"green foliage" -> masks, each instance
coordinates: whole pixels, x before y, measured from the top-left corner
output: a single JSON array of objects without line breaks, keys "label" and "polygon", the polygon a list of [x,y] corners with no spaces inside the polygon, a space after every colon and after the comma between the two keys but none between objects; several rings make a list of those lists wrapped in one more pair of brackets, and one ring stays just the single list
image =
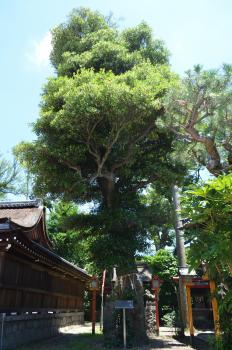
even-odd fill
[{"label": "green foliage", "polygon": [[232,67],[229,65],[224,65],[221,69],[215,70],[203,70],[201,66],[195,66],[193,70],[187,71],[183,80],[178,83],[167,98],[166,117],[165,125],[169,125],[170,129],[176,134],[180,144],[180,148],[185,151],[183,154],[187,159],[192,157],[196,163],[206,167],[212,174],[217,175],[230,171],[232,162],[232,138],[231,125],[232,121],[231,117],[232,95]]},{"label": "green foliage", "polygon": [[[173,162],[173,136],[156,125],[157,118],[162,118],[164,111],[164,97],[168,90],[176,84],[176,77],[167,65],[168,61],[168,53],[161,41],[153,39],[150,27],[144,23],[121,32],[100,13],[83,8],[72,11],[67,23],[57,26],[53,31],[51,61],[56,70],[56,76],[49,79],[43,90],[40,115],[33,127],[38,139],[30,143],[22,143],[16,147],[15,152],[20,162],[34,176],[35,182],[34,190],[36,194],[50,200],[59,199],[79,203],[94,202],[94,210],[87,215],[79,215],[68,218],[73,226],[65,234],[55,235],[63,247],[66,235],[71,247],[73,239],[84,241],[88,251],[87,260],[99,270],[117,264],[124,272],[133,268],[136,251],[144,251],[149,233],[145,219],[146,206],[141,201],[137,192],[155,180],[165,183],[183,176],[185,169],[178,161]],[[74,235],[82,235],[80,239]]]},{"label": "green foliage", "polygon": [[159,40],[152,39],[152,33],[151,29],[146,23],[142,23],[134,28],[128,29],[120,33],[110,21],[98,12],[93,12],[89,9],[83,8],[73,10],[69,18],[68,22],[53,29],[53,41],[52,39],[53,49],[51,55],[51,62],[57,70],[59,75],[64,75],[71,76],[82,68],[94,68],[95,72],[101,69],[110,70],[116,74],[121,74],[143,61],[148,60],[153,64],[164,64],[168,63],[168,52],[163,43]]},{"label": "green foliage", "polygon": [[168,312],[164,314],[162,318],[162,323],[163,321],[164,326],[168,327],[172,327],[177,326],[177,313],[174,309],[173,311]]},{"label": "green foliage", "polygon": [[153,275],[158,275],[163,281],[160,292],[159,297],[159,310],[161,319],[163,323],[167,326],[174,326],[176,319],[177,299],[173,277],[178,275],[178,266],[176,257],[174,257],[172,253],[165,249],[161,249],[153,256],[146,256],[143,260],[147,262],[151,266]]},{"label": "green foliage", "polygon": [[[59,202],[54,207],[49,217],[48,228],[49,233],[54,245],[56,252],[68,260],[76,263],[94,273],[101,273],[106,267],[109,271],[116,265],[121,273],[135,270],[134,258],[136,251],[143,252],[148,248],[148,243],[147,238],[153,239],[158,247],[170,245],[172,241],[169,236],[169,232],[165,233],[160,239],[160,231],[158,227],[162,230],[161,221],[168,223],[169,217],[161,218],[163,208],[159,209],[158,202],[158,197],[153,192],[149,192],[147,200],[145,195],[132,194],[126,196],[124,195],[119,208],[114,208],[110,210],[106,208],[99,210],[99,208],[92,209],[89,213],[79,213],[76,204]],[[166,251],[164,251],[164,258],[170,259],[170,255],[166,256]],[[157,232],[155,229],[157,223]],[[164,207],[166,211],[166,203]]]},{"label": "green foliage", "polygon": [[[120,76],[116,76],[112,73],[102,71],[96,74],[91,70],[82,70],[72,78],[62,77],[50,79],[45,89],[41,106],[41,116],[34,125],[34,130],[39,138],[33,143],[23,143],[18,146],[15,151],[19,159],[36,177],[36,183],[35,192],[41,194],[70,194],[73,199],[85,195],[87,191],[94,196],[96,187],[95,178],[106,177],[108,173],[113,173],[123,171],[122,166],[127,164],[127,174],[135,163],[138,172],[142,172],[136,163],[141,162],[141,156],[145,156],[149,147],[151,151],[158,146],[162,152],[163,163],[167,162],[165,158],[165,154],[170,143],[165,134],[159,134],[153,130],[156,117],[161,113],[162,103],[160,96],[164,94],[171,82],[172,76],[167,67],[157,68],[146,63]],[[155,155],[147,154],[147,162],[153,157],[159,159],[158,148]],[[144,137],[150,131],[147,146],[144,143]]]},{"label": "green foliage", "polygon": [[231,215],[232,211],[232,174],[227,175],[220,176],[216,179],[210,181],[203,186],[194,188],[186,192],[182,200],[183,214],[191,220],[187,231],[187,238],[191,241],[189,256],[192,266],[196,268],[203,262],[206,264],[210,277],[214,279],[219,284],[223,283],[224,291],[226,295],[224,299],[218,296],[221,316],[221,325],[224,332],[223,339],[226,349],[229,349],[230,339],[232,332],[232,277],[232,258],[231,251],[232,233],[231,229],[232,225],[232,219]]},{"label": "green foliage", "polygon": [[170,281],[173,277],[177,275],[178,271],[177,265],[177,261],[176,257],[174,257],[172,253],[165,249],[161,249],[153,256],[147,256],[143,258],[146,262],[148,262],[152,269],[153,274],[158,275],[162,280],[166,281]]},{"label": "green foliage", "polygon": [[1,199],[5,198],[7,194],[11,193],[12,194],[16,194],[20,192],[18,187],[19,183],[19,170],[15,162],[12,164],[8,161],[1,157],[0,160],[0,199]]},{"label": "green foliage", "polygon": [[100,274],[106,268],[110,271],[116,264],[121,272],[127,272],[135,269],[134,258],[136,250],[144,251],[147,245],[146,238],[146,228],[143,217],[144,209],[142,206],[138,209],[139,202],[134,201],[134,208],[122,206],[119,208],[111,210],[103,210],[87,213],[78,213],[76,205],[60,202],[55,205],[49,217],[48,230],[55,247],[56,252],[67,259],[72,261],[87,269],[91,272]]},{"label": "green foliage", "polygon": [[53,206],[48,218],[47,225],[48,233],[51,240],[52,240],[54,251],[59,255],[71,262],[83,268],[88,268],[88,248],[87,243],[81,239],[81,234],[84,235],[78,230],[74,230],[70,229],[69,220],[73,215],[77,215],[78,209],[76,205],[72,203],[58,202]]},{"label": "green foliage", "polygon": [[54,205],[52,210],[49,215],[49,220],[48,218],[47,225],[48,233],[54,245],[54,249],[57,254],[69,260],[70,261],[77,262],[79,257],[75,255],[77,240],[78,232],[68,231],[65,224],[65,220],[71,215],[76,214],[78,208],[74,204],[61,202],[59,202]]},{"label": "green foliage", "polygon": [[156,186],[152,184],[147,190],[145,194],[141,196],[141,201],[146,207],[146,220],[148,224],[148,229],[150,236],[150,238],[153,242],[155,246],[157,251],[166,247],[174,245],[174,236],[175,236],[173,228],[173,207],[170,196],[167,189],[165,187],[161,188],[156,188]]},{"label": "green foliage", "polygon": [[198,188],[194,188],[186,192],[182,201],[183,211],[183,215],[191,219],[191,230],[188,231],[188,236],[191,241],[191,246],[190,253],[192,264],[195,266],[199,265],[202,260],[209,264],[209,268],[212,275],[216,274],[217,269],[228,270],[232,267],[232,262],[230,250],[232,237],[231,230],[232,220],[230,214],[232,211],[232,198],[231,194],[232,186],[232,174],[227,174],[229,175],[219,177]]}]

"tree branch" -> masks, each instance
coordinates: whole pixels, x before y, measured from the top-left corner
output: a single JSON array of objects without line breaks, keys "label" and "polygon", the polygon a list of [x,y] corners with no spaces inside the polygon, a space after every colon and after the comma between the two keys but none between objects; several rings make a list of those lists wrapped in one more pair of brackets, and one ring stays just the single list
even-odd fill
[{"label": "tree branch", "polygon": [[69,167],[70,169],[75,170],[81,177],[81,167],[77,165],[77,166],[71,164],[69,161],[65,160],[60,160],[61,163]]},{"label": "tree branch", "polygon": [[192,109],[191,112],[189,120],[186,126],[186,128],[191,128],[197,123],[199,115],[199,109],[204,102],[204,94],[202,95],[199,91],[198,100]]},{"label": "tree branch", "polygon": [[81,167],[79,165],[75,165],[68,161],[69,160],[64,160],[55,156],[50,154],[47,150],[43,149],[43,153],[46,154],[46,158],[47,157],[55,163],[59,163],[65,165],[69,168],[76,171],[80,176],[82,176],[81,171]]},{"label": "tree branch", "polygon": [[121,132],[123,129],[122,125],[121,127],[119,127],[114,138],[113,139],[110,143],[106,151],[105,152],[104,156],[103,156],[100,164],[98,170],[99,175],[101,175],[102,171],[102,169],[112,149],[112,148],[117,141]]},{"label": "tree branch", "polygon": [[151,174],[147,179],[144,179],[131,186],[131,191],[130,189],[131,193],[133,190],[133,192],[145,187],[152,183],[154,181],[158,179],[159,179],[158,175],[154,173],[155,174]]},{"label": "tree branch", "polygon": [[152,129],[154,129],[155,125],[156,124],[152,123],[146,128],[145,128],[143,132],[136,138],[132,141],[128,143],[128,150],[126,156],[121,160],[117,162],[112,166],[111,171],[113,172],[117,169],[128,163],[133,153],[133,148],[137,142],[138,142],[151,132]]}]

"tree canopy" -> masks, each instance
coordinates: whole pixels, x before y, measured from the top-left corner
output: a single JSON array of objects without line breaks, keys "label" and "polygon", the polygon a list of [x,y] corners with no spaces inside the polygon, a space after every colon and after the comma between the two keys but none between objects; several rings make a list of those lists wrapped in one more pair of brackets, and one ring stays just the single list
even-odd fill
[{"label": "tree canopy", "polygon": [[76,230],[81,226],[86,233],[91,253],[100,268],[104,267],[107,256],[110,267],[116,264],[129,269],[137,252],[145,249],[149,233],[144,218],[148,208],[141,200],[141,191],[154,181],[166,184],[184,175],[185,169],[173,155],[174,145],[174,136],[164,128],[160,128],[156,121],[164,117],[164,96],[176,83],[176,75],[171,72],[168,63],[168,52],[161,40],[153,39],[151,28],[144,23],[120,32],[110,21],[100,14],[83,7],[72,12],[67,22],[53,29],[51,61],[56,71],[56,75],[48,80],[43,89],[40,112],[40,116],[34,124],[33,129],[37,136],[36,141],[29,143],[22,143],[16,147],[15,152],[20,161],[35,178],[35,193],[45,198],[71,200],[77,203],[92,202],[96,205],[93,211],[82,219],[71,220]]},{"label": "tree canopy", "polygon": [[[111,72],[87,70],[83,69],[71,78],[67,77],[51,78],[45,88],[41,104],[41,115],[34,126],[34,130],[38,137],[34,143],[23,143],[17,147],[16,152],[19,158],[36,177],[36,189],[37,193],[69,196],[73,199],[96,200],[96,192],[100,191],[104,199],[104,204],[110,208],[114,202],[113,195],[121,183],[121,177],[130,178],[131,191],[145,186],[150,178],[154,178],[167,171],[172,172],[174,167],[166,155],[171,149],[172,140],[171,136],[158,130],[155,124],[156,118],[162,114],[162,96],[172,83],[172,75],[167,67],[154,67],[149,63],[144,63],[123,74],[116,76]],[[124,180],[121,186],[125,186]]]},{"label": "tree canopy", "polygon": [[115,25],[110,18],[105,17],[98,12],[94,12],[86,8],[80,8],[73,10],[67,22],[55,27],[52,32],[53,38],[52,42],[53,48],[51,55],[51,61],[56,70],[59,75],[73,76],[80,68],[92,68],[96,71],[103,69],[112,71],[115,74],[120,74],[126,72],[136,65],[147,60],[153,64],[167,64],[169,53],[161,40],[157,39],[153,39],[152,30],[147,24],[143,22],[136,27],[127,29],[121,32],[118,31]]}]

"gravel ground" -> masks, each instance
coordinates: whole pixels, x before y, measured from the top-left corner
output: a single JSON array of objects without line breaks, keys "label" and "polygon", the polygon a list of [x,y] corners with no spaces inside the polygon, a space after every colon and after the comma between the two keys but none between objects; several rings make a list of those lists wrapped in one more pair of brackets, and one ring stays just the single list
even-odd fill
[{"label": "gravel ground", "polygon": [[157,350],[164,349],[169,350],[167,349],[176,350],[188,350],[193,349],[185,344],[181,343],[175,339],[170,336],[162,335],[162,332],[161,334],[158,338],[157,336],[152,339],[150,339],[150,343],[146,348],[145,346],[144,350]]},{"label": "gravel ground", "polygon": [[[102,334],[98,333],[93,336],[91,333],[91,324],[87,324],[83,326],[75,326],[63,328],[60,336],[55,337],[48,340],[41,341],[36,344],[32,344],[22,347],[16,349],[18,350],[107,350],[103,345],[103,338]],[[150,340],[149,344],[143,347],[138,347],[130,350],[183,350],[187,350],[194,349],[170,337],[165,334]]]}]

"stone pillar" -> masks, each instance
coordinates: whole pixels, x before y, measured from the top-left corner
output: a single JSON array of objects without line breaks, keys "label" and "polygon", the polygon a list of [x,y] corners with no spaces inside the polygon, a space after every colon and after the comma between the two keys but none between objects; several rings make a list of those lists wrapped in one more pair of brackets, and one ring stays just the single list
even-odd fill
[{"label": "stone pillar", "polygon": [[145,314],[146,324],[146,328],[147,334],[156,334],[156,319],[155,314],[156,310],[155,303],[154,301],[147,301],[146,304]]}]

